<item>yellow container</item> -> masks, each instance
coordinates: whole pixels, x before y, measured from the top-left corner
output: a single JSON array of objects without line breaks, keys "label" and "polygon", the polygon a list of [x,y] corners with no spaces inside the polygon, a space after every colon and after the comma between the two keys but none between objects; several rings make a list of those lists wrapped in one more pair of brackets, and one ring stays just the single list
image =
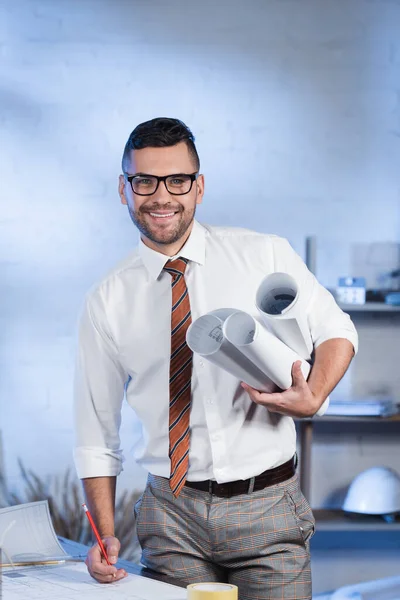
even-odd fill
[{"label": "yellow container", "polygon": [[188,593],[187,598],[189,600],[238,600],[238,589],[235,585],[211,582],[213,583],[198,583],[187,586]]}]

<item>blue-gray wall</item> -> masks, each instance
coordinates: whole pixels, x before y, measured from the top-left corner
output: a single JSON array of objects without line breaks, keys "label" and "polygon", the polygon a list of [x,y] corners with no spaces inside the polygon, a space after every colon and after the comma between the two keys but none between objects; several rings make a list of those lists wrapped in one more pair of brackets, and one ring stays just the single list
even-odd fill
[{"label": "blue-gray wall", "polygon": [[[39,474],[61,473],[71,461],[71,402],[75,323],[85,290],[136,244],[137,235],[117,195],[120,155],[128,134],[138,122],[160,115],[181,117],[194,131],[206,179],[206,199],[198,214],[199,219],[210,223],[240,225],[286,236],[303,256],[305,235],[318,235],[318,275],[325,285],[334,286],[339,275],[363,273],[354,266],[358,250],[373,242],[400,241],[400,3],[388,0],[204,0],[196,2],[189,0],[3,0],[0,9],[0,205],[0,415],[6,473],[11,484],[19,485],[16,457]],[[326,504],[334,489],[346,485],[358,471],[378,461],[395,466],[395,439],[383,442],[363,437],[343,441],[331,434],[328,447],[323,437],[317,439],[314,466],[313,504]],[[364,394],[384,389],[399,394],[400,374],[392,355],[398,352],[399,331],[392,322],[377,320],[370,326],[363,325],[360,359],[339,389],[341,394]],[[145,475],[128,459],[121,486],[142,487]],[[129,414],[122,432],[128,456],[136,426]]]}]

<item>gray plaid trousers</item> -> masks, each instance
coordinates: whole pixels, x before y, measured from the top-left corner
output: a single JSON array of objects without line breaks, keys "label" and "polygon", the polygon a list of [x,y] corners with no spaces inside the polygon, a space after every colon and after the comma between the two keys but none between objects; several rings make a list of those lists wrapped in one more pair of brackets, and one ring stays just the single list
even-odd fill
[{"label": "gray plaid trousers", "polygon": [[184,487],[178,498],[173,497],[167,478],[150,475],[142,497],[135,506],[138,539],[142,548],[142,565],[179,580],[185,584],[214,581],[227,582],[239,586],[239,600],[310,600],[312,595],[309,541],[314,531],[315,523],[311,508],[301,492],[296,474],[291,479],[259,491],[227,498],[216,497],[206,492]]}]

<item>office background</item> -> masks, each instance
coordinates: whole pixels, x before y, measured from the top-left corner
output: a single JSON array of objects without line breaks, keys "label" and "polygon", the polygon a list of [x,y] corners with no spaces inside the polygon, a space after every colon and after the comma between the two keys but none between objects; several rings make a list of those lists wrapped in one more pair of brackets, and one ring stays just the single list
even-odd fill
[{"label": "office background", "polygon": [[[0,205],[0,426],[2,437],[1,466],[10,486],[21,487],[18,459],[40,476],[62,474],[72,463],[71,403],[76,324],[85,291],[137,243],[137,234],[116,193],[121,154],[127,137],[137,123],[158,116],[180,117],[194,132],[206,180],[206,197],[198,212],[199,221],[252,228],[285,236],[304,258],[305,236],[317,235],[317,274],[323,285],[334,287],[340,275],[363,275],[374,266],[392,267],[398,258],[400,226],[400,2],[393,0],[90,0],[3,0],[0,6]],[[333,430],[314,440],[312,500],[315,507],[339,503],[337,491],[344,489],[358,472],[378,462],[399,469],[397,437],[380,432],[341,433]],[[360,354],[336,393],[344,398],[378,394],[400,396],[400,372],[397,366],[399,321],[392,316],[359,320]],[[138,426],[132,414],[124,408],[123,443],[127,459],[120,488],[143,488],[146,474],[134,465],[129,451]]]}]

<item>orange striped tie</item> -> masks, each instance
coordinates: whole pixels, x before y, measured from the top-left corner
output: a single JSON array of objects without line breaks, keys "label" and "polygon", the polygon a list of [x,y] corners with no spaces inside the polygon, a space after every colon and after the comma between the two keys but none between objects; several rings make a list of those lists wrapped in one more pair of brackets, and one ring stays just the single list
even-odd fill
[{"label": "orange striped tie", "polygon": [[184,275],[187,264],[187,259],[179,258],[172,261],[168,261],[164,267],[172,276],[171,344],[170,373],[169,385],[170,389],[169,420],[169,454],[171,466],[170,475],[170,487],[175,497],[177,497],[185,483],[189,466],[190,420],[191,394],[192,352],[186,344],[186,332],[191,322],[191,315],[189,297]]}]

